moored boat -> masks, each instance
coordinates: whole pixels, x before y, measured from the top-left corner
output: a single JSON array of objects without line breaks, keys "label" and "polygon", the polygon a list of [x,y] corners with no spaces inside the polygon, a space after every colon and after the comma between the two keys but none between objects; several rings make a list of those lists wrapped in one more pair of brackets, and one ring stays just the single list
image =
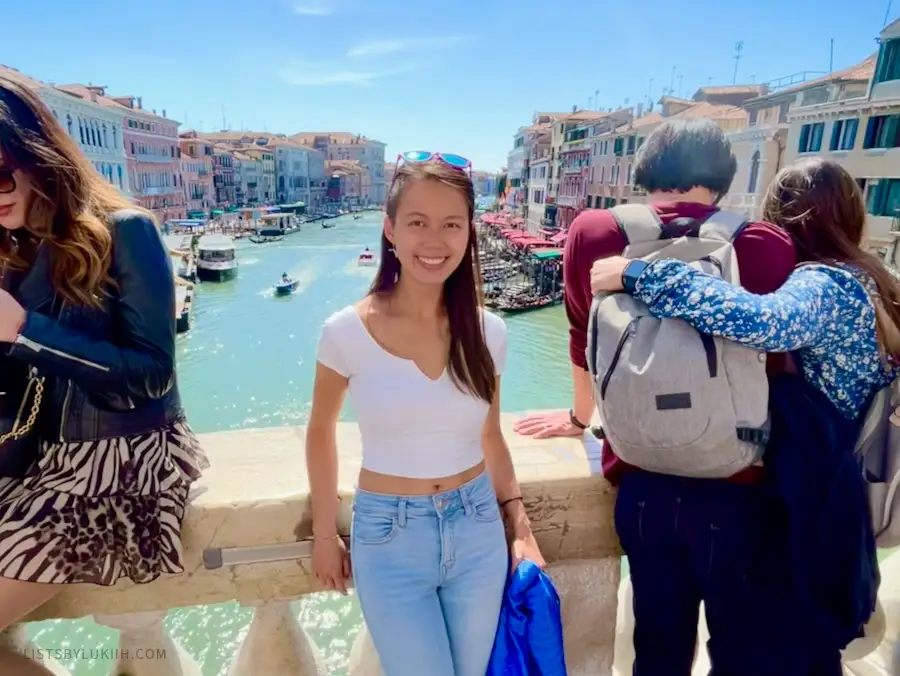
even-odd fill
[{"label": "moored boat", "polygon": [[198,244],[197,274],[199,279],[205,281],[224,281],[232,279],[238,274],[238,262],[233,238],[219,234],[211,234],[200,237]]}]

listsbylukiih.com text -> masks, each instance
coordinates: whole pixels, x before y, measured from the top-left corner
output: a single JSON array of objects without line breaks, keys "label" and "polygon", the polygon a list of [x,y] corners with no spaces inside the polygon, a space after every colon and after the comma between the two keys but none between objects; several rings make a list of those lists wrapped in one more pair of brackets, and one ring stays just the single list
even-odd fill
[{"label": "listsbylukiih.com text", "polygon": [[59,662],[96,661],[136,661],[151,660],[164,661],[166,657],[166,649],[150,648],[123,649],[117,648],[45,648],[33,646],[28,646],[27,648],[18,650],[20,654],[30,659],[38,661],[49,658]]}]

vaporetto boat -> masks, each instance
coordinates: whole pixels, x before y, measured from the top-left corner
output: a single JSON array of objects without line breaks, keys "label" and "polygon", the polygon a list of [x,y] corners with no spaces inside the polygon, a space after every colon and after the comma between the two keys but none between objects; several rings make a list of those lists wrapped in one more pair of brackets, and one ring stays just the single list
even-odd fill
[{"label": "vaporetto boat", "polygon": [[198,242],[197,276],[201,281],[224,281],[235,278],[238,271],[238,262],[233,239],[225,235],[217,234],[202,235]]}]

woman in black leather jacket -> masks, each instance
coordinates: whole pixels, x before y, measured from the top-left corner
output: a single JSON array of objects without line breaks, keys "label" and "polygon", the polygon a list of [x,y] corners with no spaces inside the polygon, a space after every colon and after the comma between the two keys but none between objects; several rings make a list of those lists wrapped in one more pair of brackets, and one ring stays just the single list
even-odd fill
[{"label": "woman in black leather jacket", "polygon": [[[0,78],[0,261],[4,265],[0,301],[0,353],[0,384],[8,385],[0,398],[0,421],[14,414],[0,429],[0,437],[36,411],[29,435],[36,435],[37,444],[24,472],[6,471],[0,479],[0,631],[58,593],[61,583],[111,584],[123,576],[144,584],[165,573],[182,573],[180,531],[190,485],[208,463],[184,417],[175,377],[175,295],[170,258],[151,215],[133,206],[95,171],[51,113],[27,87]],[[22,449],[12,440],[0,444],[0,467],[14,467]],[[20,396],[29,377],[29,396]],[[32,395],[42,389],[39,404]]]}]

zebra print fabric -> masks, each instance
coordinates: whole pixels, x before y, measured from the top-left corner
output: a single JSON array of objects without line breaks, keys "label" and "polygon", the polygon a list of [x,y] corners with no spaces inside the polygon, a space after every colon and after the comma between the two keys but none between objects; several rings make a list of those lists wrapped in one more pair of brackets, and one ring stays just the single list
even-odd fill
[{"label": "zebra print fabric", "polygon": [[25,479],[0,478],[0,577],[40,583],[88,583],[110,586],[123,576],[137,583],[148,583],[162,574],[182,573],[181,529],[190,486],[210,464],[188,424],[182,420],[167,427],[131,437],[81,442],[44,443],[40,458]]}]

